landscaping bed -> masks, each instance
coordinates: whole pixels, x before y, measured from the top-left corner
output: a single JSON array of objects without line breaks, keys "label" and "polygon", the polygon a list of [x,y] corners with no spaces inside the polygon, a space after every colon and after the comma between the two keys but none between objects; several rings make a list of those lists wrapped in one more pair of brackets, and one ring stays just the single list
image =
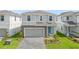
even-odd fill
[{"label": "landscaping bed", "polygon": [[58,32],[55,34],[56,39],[60,42],[59,43],[51,44],[46,44],[46,47],[49,49],[79,49],[79,43],[74,42],[72,38],[70,37],[68,37]]},{"label": "landscaping bed", "polygon": [[58,39],[57,41],[56,39],[52,37],[53,38],[48,37],[50,38],[45,38],[45,40],[44,41],[46,45],[49,44],[53,44],[58,43]]}]

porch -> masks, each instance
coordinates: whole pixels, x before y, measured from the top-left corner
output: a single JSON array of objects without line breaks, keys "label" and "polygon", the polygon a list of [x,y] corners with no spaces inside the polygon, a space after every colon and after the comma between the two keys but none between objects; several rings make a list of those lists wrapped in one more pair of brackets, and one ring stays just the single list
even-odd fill
[{"label": "porch", "polygon": [[76,26],[67,26],[65,27],[66,29],[66,33],[65,31],[66,36],[75,37],[79,38],[78,27]]}]

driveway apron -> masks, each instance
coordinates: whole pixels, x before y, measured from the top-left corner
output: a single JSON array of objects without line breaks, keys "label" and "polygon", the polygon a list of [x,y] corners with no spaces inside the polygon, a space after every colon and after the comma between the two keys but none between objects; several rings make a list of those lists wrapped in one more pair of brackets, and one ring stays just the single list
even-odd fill
[{"label": "driveway apron", "polygon": [[20,44],[18,48],[19,49],[45,49],[44,38],[24,38],[22,42]]}]

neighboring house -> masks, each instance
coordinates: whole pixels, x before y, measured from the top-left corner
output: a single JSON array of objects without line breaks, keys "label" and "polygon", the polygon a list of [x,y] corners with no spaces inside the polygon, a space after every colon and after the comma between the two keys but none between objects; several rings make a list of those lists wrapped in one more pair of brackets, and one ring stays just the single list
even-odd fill
[{"label": "neighboring house", "polygon": [[6,32],[8,35],[8,36],[12,36],[13,35],[21,30],[22,20],[20,16],[20,15],[17,14],[11,11],[3,10],[1,10],[0,13],[0,37],[6,36],[5,35]]},{"label": "neighboring house", "polygon": [[70,12],[65,12],[60,14],[59,16],[58,14],[57,21],[57,27],[58,31],[68,36],[79,36],[78,32],[79,34],[79,12],[75,12],[69,11]]},{"label": "neighboring house", "polygon": [[49,13],[45,11],[37,10],[38,11],[27,12],[23,13],[22,16],[22,21],[23,19],[22,24],[22,29],[24,33],[24,37],[47,37],[55,34],[56,32],[56,22],[55,24],[56,19],[56,15],[51,13]]}]

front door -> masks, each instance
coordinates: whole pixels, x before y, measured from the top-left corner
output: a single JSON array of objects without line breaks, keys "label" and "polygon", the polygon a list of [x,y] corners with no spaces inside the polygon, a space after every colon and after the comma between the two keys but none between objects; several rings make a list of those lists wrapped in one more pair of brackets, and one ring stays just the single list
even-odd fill
[{"label": "front door", "polygon": [[48,30],[48,36],[49,36],[54,33],[54,27],[50,27],[49,25]]}]

